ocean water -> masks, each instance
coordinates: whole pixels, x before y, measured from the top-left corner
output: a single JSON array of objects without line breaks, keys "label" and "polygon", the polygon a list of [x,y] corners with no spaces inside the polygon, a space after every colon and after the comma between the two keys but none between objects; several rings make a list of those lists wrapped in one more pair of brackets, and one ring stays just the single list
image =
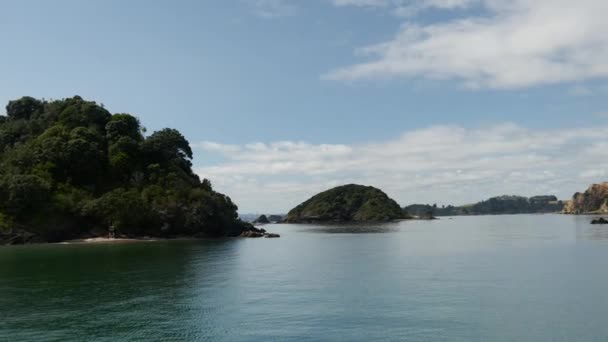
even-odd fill
[{"label": "ocean water", "polygon": [[589,217],[550,215],[515,215],[447,218],[436,221],[413,221],[382,225],[322,226],[306,225],[270,225],[267,229],[281,234],[281,239],[231,239],[208,241],[172,241],[103,245],[43,245],[0,248],[0,341],[608,341],[608,227],[589,225]]}]

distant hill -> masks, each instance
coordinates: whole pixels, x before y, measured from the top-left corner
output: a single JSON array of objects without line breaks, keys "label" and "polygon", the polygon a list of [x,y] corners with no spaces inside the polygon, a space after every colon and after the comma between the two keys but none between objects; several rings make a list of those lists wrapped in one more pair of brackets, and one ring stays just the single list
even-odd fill
[{"label": "distant hill", "polygon": [[245,214],[239,214],[239,218],[245,222],[260,223],[259,220],[261,216],[265,216],[267,220],[271,223],[282,223],[286,215],[276,214],[253,214],[247,213]]},{"label": "distant hill", "polygon": [[287,215],[286,222],[291,223],[326,222],[350,222],[379,221],[389,221],[404,218],[404,214],[398,203],[389,197],[382,191],[376,188],[369,186],[351,184],[336,187],[318,194],[294,208]]},{"label": "distant hill", "polygon": [[247,213],[243,214],[240,214],[238,215],[239,219],[244,221],[247,222],[252,222],[256,220],[260,215],[258,214]]},{"label": "distant hill", "polygon": [[264,215],[260,215],[253,223],[262,224],[266,224],[270,223],[267,216],[263,214]]},{"label": "distant hill", "polygon": [[592,185],[583,193],[574,193],[572,200],[566,202],[563,209],[563,213],[568,214],[604,214],[608,213],[608,182]]},{"label": "distant hill", "polygon": [[439,207],[435,205],[416,204],[405,207],[404,211],[411,215],[420,216],[427,216],[430,214],[437,216],[481,215],[515,214],[534,213],[545,213],[560,212],[563,207],[563,202],[559,201],[556,196],[546,196],[548,195],[530,197],[514,196],[505,195],[503,196],[494,197],[474,204],[461,206],[451,206],[453,205]]}]

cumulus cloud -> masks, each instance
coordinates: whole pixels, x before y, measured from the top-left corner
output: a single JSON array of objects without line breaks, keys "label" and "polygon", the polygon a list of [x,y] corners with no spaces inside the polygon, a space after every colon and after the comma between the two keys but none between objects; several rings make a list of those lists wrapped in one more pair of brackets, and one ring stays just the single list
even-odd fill
[{"label": "cumulus cloud", "polygon": [[608,23],[603,16],[608,10],[608,2],[603,0],[423,0],[408,2],[398,1],[334,0],[335,5],[381,6],[390,7],[393,11],[414,12],[428,8],[440,9],[469,8],[468,15],[449,20],[423,24],[410,21],[404,23],[392,40],[361,48],[356,52],[369,59],[360,63],[336,69],[324,75],[323,79],[349,81],[368,79],[403,77],[408,78],[455,79],[472,88],[519,88],[547,84],[581,81],[608,77],[608,34]]},{"label": "cumulus cloud", "polygon": [[408,0],[332,0],[334,5],[339,7],[350,6],[380,8],[391,8],[394,14],[407,17],[412,16],[422,11],[430,9],[459,9],[468,7],[481,0],[418,0],[414,1]]},{"label": "cumulus cloud", "polygon": [[196,168],[200,176],[211,179],[217,189],[228,194],[241,206],[242,212],[284,212],[317,192],[340,184],[359,183],[380,187],[404,205],[414,203],[464,204],[495,195],[506,194],[534,195],[539,194],[555,194],[563,198],[569,198],[573,192],[585,189],[590,181],[601,181],[608,167],[608,163],[599,163],[607,157],[608,127],[555,130],[529,130],[513,124],[504,124],[480,129],[469,129],[457,126],[438,126],[407,132],[395,139],[356,145],[332,144],[312,144],[301,142],[256,143],[241,145],[226,145],[207,141],[196,146],[205,153],[219,153],[224,161],[218,164]]}]

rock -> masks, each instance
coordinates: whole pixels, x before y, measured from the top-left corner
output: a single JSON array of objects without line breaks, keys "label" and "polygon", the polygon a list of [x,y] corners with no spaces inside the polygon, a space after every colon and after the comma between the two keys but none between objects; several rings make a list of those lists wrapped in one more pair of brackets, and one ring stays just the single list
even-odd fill
[{"label": "rock", "polygon": [[269,238],[280,238],[280,235],[275,233],[268,233],[264,235],[266,236],[264,237]]},{"label": "rock", "polygon": [[599,214],[604,214],[608,213],[608,183],[603,183],[601,184],[593,184],[583,193],[575,193],[572,200],[566,202],[564,207],[562,213],[567,214],[590,214],[594,213]]},{"label": "rock", "polygon": [[591,224],[608,224],[608,220],[607,220],[603,218],[598,218],[600,219],[595,219],[591,221]]},{"label": "rock", "polygon": [[248,230],[250,231],[246,231],[242,232],[240,236],[242,237],[253,238],[263,237],[264,235],[264,233],[260,232],[252,231],[254,230]]},{"label": "rock", "polygon": [[0,233],[0,245],[19,245],[31,243],[36,243],[41,241],[36,235],[21,229],[13,229],[7,232]]},{"label": "rock", "polygon": [[252,227],[247,230],[258,233],[265,233],[266,231],[265,229],[261,228]]}]

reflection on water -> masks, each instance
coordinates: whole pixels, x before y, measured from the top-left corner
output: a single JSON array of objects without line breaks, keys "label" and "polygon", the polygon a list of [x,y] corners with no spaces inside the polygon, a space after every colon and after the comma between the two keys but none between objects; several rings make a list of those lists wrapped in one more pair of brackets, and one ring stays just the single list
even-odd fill
[{"label": "reflection on water", "polygon": [[573,216],[571,217],[576,227],[576,233],[577,239],[582,240],[608,240],[608,225],[594,225],[590,224],[591,221],[602,216],[592,216],[583,215],[579,216]]},{"label": "reflection on water", "polygon": [[608,226],[591,226],[579,232],[581,234],[576,237],[583,239],[596,240],[608,240]]},{"label": "reflection on water", "polygon": [[[202,317],[208,321],[214,319],[214,315],[203,316],[205,312],[213,312],[213,308],[200,307],[193,313],[188,304],[197,293],[201,294],[206,286],[217,286],[223,282],[219,279],[213,280],[222,274],[219,270],[234,256],[235,243],[219,240],[193,243],[184,241],[123,244],[22,246],[0,249],[0,317],[0,340],[12,341],[81,340],[86,336],[87,340],[113,340],[110,336],[120,336],[124,339],[138,338],[144,340],[165,340],[183,333],[196,334],[201,326],[196,317]],[[199,278],[211,280],[197,284]],[[170,317],[194,318],[176,320]]]},{"label": "reflection on water", "polygon": [[298,225],[298,231],[316,233],[339,234],[358,234],[381,233],[390,233],[397,232],[400,227],[400,222],[378,223],[362,223],[352,222],[354,223],[326,224],[304,224]]}]

